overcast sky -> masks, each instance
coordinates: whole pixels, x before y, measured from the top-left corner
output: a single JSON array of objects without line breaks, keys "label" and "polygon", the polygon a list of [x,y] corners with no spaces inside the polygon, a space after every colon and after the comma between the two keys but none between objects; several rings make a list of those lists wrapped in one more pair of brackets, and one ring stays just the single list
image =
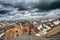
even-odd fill
[{"label": "overcast sky", "polygon": [[[21,19],[30,19],[35,18],[33,19],[40,18],[47,18],[45,19],[50,18],[54,18],[58,17],[56,18],[60,17],[60,0],[0,0],[0,19],[3,20],[9,20],[14,19],[12,20],[18,19],[16,20]],[[28,17],[27,18],[27,16],[28,16]]]}]

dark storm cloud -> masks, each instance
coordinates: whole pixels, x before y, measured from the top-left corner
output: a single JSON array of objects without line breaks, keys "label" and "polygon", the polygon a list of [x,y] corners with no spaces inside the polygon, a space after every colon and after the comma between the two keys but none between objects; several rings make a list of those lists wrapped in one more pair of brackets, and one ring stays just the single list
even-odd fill
[{"label": "dark storm cloud", "polygon": [[[4,7],[8,6],[12,6],[14,8],[18,8],[18,10],[28,10],[32,9],[37,8],[41,11],[46,11],[55,9],[60,8],[60,0],[40,0],[37,2],[31,2],[33,1],[29,2],[22,0],[14,0],[16,1],[12,0],[7,1],[9,0],[0,0],[0,4],[4,5]],[[29,9],[29,7],[30,7],[30,8]]]},{"label": "dark storm cloud", "polygon": [[60,0],[50,1],[52,2],[46,1],[43,0],[43,2],[36,5],[36,9],[37,8],[41,11],[45,11],[57,9],[58,8],[59,10],[60,6]]},{"label": "dark storm cloud", "polygon": [[9,12],[5,10],[2,10],[1,9],[0,14],[4,14]]},{"label": "dark storm cloud", "polygon": [[[37,3],[27,3],[29,4],[20,3],[20,4],[13,6],[20,9],[17,10],[28,10],[36,8],[38,8],[40,12],[43,11],[47,11],[51,10],[58,9],[60,8],[60,0],[41,0]],[[32,5],[33,5],[33,6],[32,7]],[[32,8],[29,8],[30,7]]]}]

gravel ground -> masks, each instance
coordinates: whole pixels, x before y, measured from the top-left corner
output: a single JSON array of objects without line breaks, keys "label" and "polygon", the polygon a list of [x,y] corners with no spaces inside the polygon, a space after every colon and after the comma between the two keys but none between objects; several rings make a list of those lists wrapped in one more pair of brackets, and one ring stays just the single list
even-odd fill
[{"label": "gravel ground", "polygon": [[40,37],[33,35],[21,35],[23,36],[19,36],[15,38],[11,39],[12,40],[60,40],[60,36],[50,37],[52,38],[46,38]]},{"label": "gravel ground", "polygon": [[16,38],[10,40],[45,40],[45,38],[41,38],[37,36],[33,35],[23,35]]}]

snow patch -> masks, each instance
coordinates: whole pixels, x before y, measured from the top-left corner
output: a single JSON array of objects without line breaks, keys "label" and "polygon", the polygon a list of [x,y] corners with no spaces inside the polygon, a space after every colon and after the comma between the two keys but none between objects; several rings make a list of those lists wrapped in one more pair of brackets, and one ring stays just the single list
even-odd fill
[{"label": "snow patch", "polygon": [[39,30],[44,26],[40,25],[40,26],[36,28]]},{"label": "snow patch", "polygon": [[44,26],[49,30],[52,28],[50,26],[46,26],[44,23]]},{"label": "snow patch", "polygon": [[1,35],[0,33],[0,39],[4,34],[3,32]]},{"label": "snow patch", "polygon": [[58,25],[60,22],[59,20],[52,22],[56,25]]},{"label": "snow patch", "polygon": [[35,34],[36,36],[40,36],[40,34]]}]

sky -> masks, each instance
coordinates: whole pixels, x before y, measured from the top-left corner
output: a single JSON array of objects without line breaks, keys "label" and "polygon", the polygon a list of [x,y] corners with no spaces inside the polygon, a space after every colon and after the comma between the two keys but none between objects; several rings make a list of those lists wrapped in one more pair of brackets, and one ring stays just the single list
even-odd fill
[{"label": "sky", "polygon": [[41,19],[47,19],[56,18],[60,18],[60,0],[0,0],[0,20],[19,20],[23,19],[27,20],[25,19],[29,20],[27,19],[31,20],[29,19],[33,20],[38,19],[36,18]]}]

